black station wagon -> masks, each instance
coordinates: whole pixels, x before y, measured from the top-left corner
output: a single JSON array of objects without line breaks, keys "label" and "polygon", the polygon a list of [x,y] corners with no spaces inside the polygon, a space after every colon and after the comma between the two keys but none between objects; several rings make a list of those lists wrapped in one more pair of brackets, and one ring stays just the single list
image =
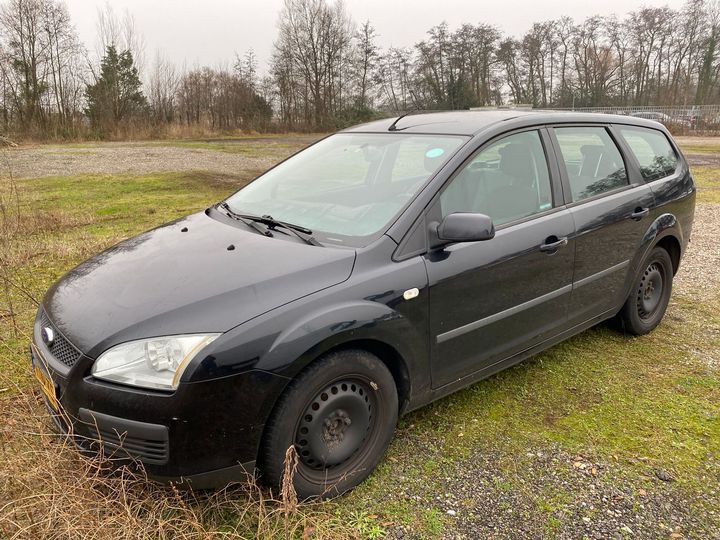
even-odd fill
[{"label": "black station wagon", "polygon": [[510,366],[604,320],[615,316],[626,333],[639,335],[651,331],[663,318],[679,263],[690,238],[696,189],[685,159],[662,124],[634,117],[506,110],[419,114],[368,123],[331,135],[282,162],[219,204],[125,241],[79,265],[52,286],[44,298],[33,329],[32,362],[54,420],[82,447],[142,463],[151,478],[205,488],[225,485],[256,469],[271,486],[280,483],[286,451],[293,447],[299,460],[294,484],[301,498],[342,494],[366,478],[380,460],[393,435],[397,417]]}]

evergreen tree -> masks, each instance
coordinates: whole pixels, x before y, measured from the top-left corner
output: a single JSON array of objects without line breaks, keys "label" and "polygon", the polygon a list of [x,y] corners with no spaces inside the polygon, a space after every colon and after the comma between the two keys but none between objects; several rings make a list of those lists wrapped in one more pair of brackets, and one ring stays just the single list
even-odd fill
[{"label": "evergreen tree", "polygon": [[118,54],[115,46],[111,45],[106,48],[106,53],[101,62],[100,75],[95,83],[86,87],[87,106],[86,113],[94,126],[104,132],[112,130],[122,123],[145,113],[148,105],[147,100],[141,89],[141,82],[130,51],[126,50]]}]

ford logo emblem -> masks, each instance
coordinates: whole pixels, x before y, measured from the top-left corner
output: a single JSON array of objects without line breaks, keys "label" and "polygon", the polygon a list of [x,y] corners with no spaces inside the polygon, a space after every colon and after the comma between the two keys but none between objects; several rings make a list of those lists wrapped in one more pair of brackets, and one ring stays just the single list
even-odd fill
[{"label": "ford logo emblem", "polygon": [[43,327],[41,331],[41,336],[44,342],[48,347],[52,347],[53,343],[54,343],[55,337],[53,329],[49,327]]}]

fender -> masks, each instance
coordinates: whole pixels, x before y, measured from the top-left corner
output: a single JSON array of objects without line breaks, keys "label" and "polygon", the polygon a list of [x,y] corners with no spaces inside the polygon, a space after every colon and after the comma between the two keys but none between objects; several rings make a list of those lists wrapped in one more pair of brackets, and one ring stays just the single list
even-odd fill
[{"label": "fender", "polygon": [[[422,373],[429,373],[427,350],[427,336],[422,334],[404,315],[385,304],[366,300],[345,302],[311,312],[282,331],[256,364],[256,369],[273,372],[282,369],[283,375],[292,378],[316,358],[334,348],[359,341],[373,342],[392,350],[401,364],[409,391],[410,373],[419,377],[415,382],[424,387]],[[287,358],[297,358],[288,366]]]},{"label": "fender", "polygon": [[625,294],[622,298],[626,298],[630,293],[634,281],[639,271],[642,262],[653,248],[664,238],[670,236],[674,237],[679,243],[682,249],[685,245],[683,233],[680,223],[676,216],[670,213],[663,213],[657,217],[648,228],[641,241],[639,248],[631,262],[630,267],[626,275],[625,288]]}]

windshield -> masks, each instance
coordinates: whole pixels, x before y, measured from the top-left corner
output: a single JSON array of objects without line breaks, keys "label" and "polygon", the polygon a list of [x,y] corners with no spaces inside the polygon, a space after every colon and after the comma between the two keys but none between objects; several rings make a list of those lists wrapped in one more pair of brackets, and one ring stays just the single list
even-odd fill
[{"label": "windshield", "polygon": [[397,134],[340,133],[323,140],[283,162],[231,196],[226,201],[234,212],[259,216],[268,215],[275,219],[308,228],[321,240],[357,246],[366,244],[384,230],[427,181],[467,139],[461,136]]}]

